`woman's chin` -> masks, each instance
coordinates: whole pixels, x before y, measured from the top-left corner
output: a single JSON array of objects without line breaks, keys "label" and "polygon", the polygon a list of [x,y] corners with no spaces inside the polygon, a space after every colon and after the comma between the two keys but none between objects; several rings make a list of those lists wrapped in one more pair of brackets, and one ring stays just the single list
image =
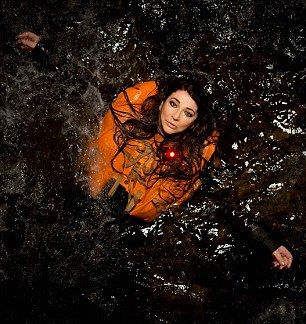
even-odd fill
[{"label": "woman's chin", "polygon": [[163,128],[162,129],[164,134],[167,135],[173,135],[177,133],[176,131],[170,128],[165,128],[167,127]]}]

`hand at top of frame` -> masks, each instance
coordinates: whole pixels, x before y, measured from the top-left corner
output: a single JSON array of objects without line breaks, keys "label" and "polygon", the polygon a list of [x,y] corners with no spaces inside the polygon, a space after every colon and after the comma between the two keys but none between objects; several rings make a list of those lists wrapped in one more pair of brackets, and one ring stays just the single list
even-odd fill
[{"label": "hand at top of frame", "polygon": [[38,43],[41,37],[32,32],[28,31],[25,32],[21,33],[17,36],[17,43],[21,48],[22,49],[26,51],[31,51],[35,48]]},{"label": "hand at top of frame", "polygon": [[275,250],[272,254],[274,260],[272,264],[272,267],[275,267],[279,269],[287,268],[287,269],[291,267],[293,259],[293,258],[292,254],[288,251],[286,247],[282,246],[279,247],[279,248]]}]

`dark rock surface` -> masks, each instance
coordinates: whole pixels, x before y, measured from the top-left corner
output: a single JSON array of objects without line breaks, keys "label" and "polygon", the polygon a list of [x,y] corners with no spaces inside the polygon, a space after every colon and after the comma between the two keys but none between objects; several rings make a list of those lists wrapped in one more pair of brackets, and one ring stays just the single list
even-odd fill
[{"label": "dark rock surface", "polygon": [[[160,1],[135,0],[113,1],[34,1],[9,0],[0,4],[0,93],[1,167],[0,180],[0,322],[15,322],[74,323],[78,322],[219,323],[306,323],[306,318],[305,175],[305,104],[304,99],[305,39],[305,6],[303,1],[254,1],[250,0]],[[212,166],[203,173],[203,188],[179,211],[169,212],[150,225],[113,217],[109,200],[93,201],[85,194],[84,174],[78,165],[87,139],[96,129],[98,120],[108,104],[120,90],[139,81],[182,72],[205,77],[214,99],[214,107],[218,128],[222,131],[216,168]],[[279,272],[268,268],[271,262],[269,253],[252,241],[236,223],[255,221],[278,233],[294,254],[294,265],[289,271]],[[44,36],[53,46],[52,60],[58,66],[57,70],[47,70],[14,46],[16,34],[28,29]]]}]

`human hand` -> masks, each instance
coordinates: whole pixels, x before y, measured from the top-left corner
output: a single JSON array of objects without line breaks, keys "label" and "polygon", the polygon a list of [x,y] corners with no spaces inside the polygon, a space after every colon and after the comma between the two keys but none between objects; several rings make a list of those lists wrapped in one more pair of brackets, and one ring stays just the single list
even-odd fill
[{"label": "human hand", "polygon": [[40,39],[40,36],[39,36],[34,33],[28,31],[22,33],[17,36],[17,40],[16,42],[21,48],[22,49],[26,51],[32,51],[36,46]]},{"label": "human hand", "polygon": [[281,246],[273,252],[272,255],[274,259],[273,263],[272,261],[272,265],[273,269],[275,267],[280,269],[280,270],[284,268],[290,268],[293,260],[293,258],[292,254],[288,251],[286,247],[282,246]]}]

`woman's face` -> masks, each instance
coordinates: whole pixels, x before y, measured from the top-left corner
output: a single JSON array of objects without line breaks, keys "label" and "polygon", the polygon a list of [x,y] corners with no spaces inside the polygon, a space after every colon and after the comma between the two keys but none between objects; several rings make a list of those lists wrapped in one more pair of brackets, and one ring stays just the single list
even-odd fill
[{"label": "woman's face", "polygon": [[160,120],[163,131],[168,134],[174,134],[182,132],[192,125],[197,117],[197,113],[198,107],[196,103],[190,96],[187,91],[183,90],[177,90],[170,95],[160,106]]}]

